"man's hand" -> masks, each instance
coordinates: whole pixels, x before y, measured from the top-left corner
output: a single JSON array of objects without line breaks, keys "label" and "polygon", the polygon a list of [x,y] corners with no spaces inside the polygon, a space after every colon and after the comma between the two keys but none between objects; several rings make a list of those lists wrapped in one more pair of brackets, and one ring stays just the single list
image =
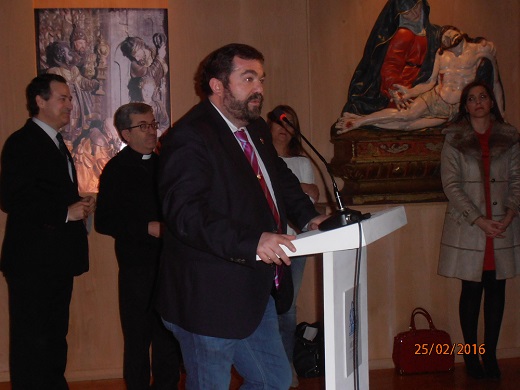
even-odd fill
[{"label": "man's hand", "polygon": [[88,203],[88,207],[87,214],[89,215],[93,213],[95,209],[96,203],[96,199],[92,196],[87,196],[82,198],[82,201],[84,201]]},{"label": "man's hand", "polygon": [[88,196],[83,198],[79,201],[73,204],[68,206],[68,221],[74,221],[81,220],[86,218],[94,211],[95,207],[95,200],[93,196]]},{"label": "man's hand", "polygon": [[291,262],[289,258],[281,247],[282,244],[287,247],[292,252],[297,251],[291,241],[297,237],[293,235],[280,234],[264,232],[260,238],[257,249],[257,254],[263,262],[269,264],[273,263],[280,265],[283,263],[290,266]]},{"label": "man's hand", "polygon": [[323,223],[322,222],[330,217],[329,215],[320,215],[316,217],[309,221],[307,228],[309,230],[314,230],[318,229],[319,224]]},{"label": "man's hand", "polygon": [[152,221],[148,223],[148,234],[154,237],[159,238],[162,236],[162,225],[160,222],[156,221]]}]

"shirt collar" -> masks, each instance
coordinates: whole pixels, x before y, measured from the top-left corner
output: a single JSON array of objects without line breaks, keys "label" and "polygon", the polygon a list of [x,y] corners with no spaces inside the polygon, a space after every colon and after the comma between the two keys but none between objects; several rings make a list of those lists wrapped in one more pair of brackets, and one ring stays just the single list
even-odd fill
[{"label": "shirt collar", "polygon": [[44,122],[39,119],[33,116],[32,121],[40,127],[53,141],[57,146],[59,145],[56,136],[58,133],[56,130]]},{"label": "shirt collar", "polygon": [[149,154],[143,154],[131,148],[130,146],[126,145],[125,146],[122,150],[125,150],[125,153],[129,154],[131,156],[132,160],[147,160],[151,159],[154,152],[153,152]]}]

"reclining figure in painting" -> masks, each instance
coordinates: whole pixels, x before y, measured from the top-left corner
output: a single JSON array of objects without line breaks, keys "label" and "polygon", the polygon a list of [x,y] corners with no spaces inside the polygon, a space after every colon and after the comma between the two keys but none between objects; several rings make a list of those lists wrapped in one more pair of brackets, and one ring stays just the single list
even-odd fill
[{"label": "reclining figure in painting", "polygon": [[455,27],[451,26],[446,26],[442,29],[440,47],[436,54],[431,77],[424,83],[418,84],[411,88],[400,85],[393,85],[397,91],[396,108],[386,108],[367,115],[359,115],[345,111],[335,126],[337,136],[341,134],[365,125],[373,125],[383,129],[413,130],[442,125],[453,118],[457,114],[461,91],[466,85],[475,80],[485,78],[488,83],[493,86],[499,108],[504,117],[504,98],[495,55],[496,51],[493,43],[481,38],[472,39]]}]

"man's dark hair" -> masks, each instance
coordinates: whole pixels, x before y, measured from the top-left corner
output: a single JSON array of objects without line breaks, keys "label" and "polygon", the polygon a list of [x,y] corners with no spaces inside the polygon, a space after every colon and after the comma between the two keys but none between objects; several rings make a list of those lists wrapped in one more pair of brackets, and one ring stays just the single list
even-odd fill
[{"label": "man's dark hair", "polygon": [[52,81],[67,84],[66,80],[62,76],[54,74],[43,74],[34,78],[29,84],[26,88],[26,106],[28,110],[30,117],[34,117],[39,114],[39,108],[36,101],[36,96],[39,96],[43,99],[47,101],[51,95],[51,88],[50,86]]},{"label": "man's dark hair", "polygon": [[198,90],[208,97],[213,93],[209,84],[209,82],[213,77],[221,81],[226,88],[229,84],[229,76],[233,70],[233,60],[235,56],[245,60],[257,60],[263,63],[264,59],[263,54],[256,49],[246,44],[233,43],[222,47],[209,54],[202,62],[199,74],[196,80],[198,84]]},{"label": "man's dark hair", "polygon": [[123,105],[117,109],[114,115],[114,124],[122,141],[126,144],[126,142],[122,135],[122,131],[132,126],[132,121],[129,115],[136,114],[145,114],[149,112],[153,112],[152,107],[144,103],[138,102],[134,102]]}]

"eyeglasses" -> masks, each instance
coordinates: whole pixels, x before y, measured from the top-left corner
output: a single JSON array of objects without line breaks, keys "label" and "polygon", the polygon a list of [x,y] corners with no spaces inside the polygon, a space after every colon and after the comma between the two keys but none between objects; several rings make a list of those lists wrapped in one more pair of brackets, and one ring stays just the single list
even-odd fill
[{"label": "eyeglasses", "polygon": [[159,126],[158,122],[154,121],[150,123],[142,123],[138,125],[133,126],[126,128],[129,130],[135,128],[139,128],[142,132],[146,132],[150,128],[154,130],[157,130]]}]

